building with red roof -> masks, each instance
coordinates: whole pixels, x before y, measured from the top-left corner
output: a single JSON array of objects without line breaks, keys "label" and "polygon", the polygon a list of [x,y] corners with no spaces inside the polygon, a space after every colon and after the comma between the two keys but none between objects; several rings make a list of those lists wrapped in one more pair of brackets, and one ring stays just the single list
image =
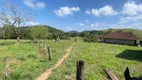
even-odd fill
[{"label": "building with red roof", "polygon": [[111,33],[106,34],[103,36],[102,36],[98,38],[102,38],[104,42],[108,43],[121,44],[133,45],[137,45],[137,40],[139,40],[141,39],[132,34],[128,32],[124,32],[121,30],[119,30]]}]

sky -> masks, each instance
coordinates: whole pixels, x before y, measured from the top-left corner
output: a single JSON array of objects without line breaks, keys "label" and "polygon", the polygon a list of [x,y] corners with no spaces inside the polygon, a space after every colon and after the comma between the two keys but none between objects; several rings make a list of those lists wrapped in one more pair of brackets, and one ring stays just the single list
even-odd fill
[{"label": "sky", "polygon": [[[74,30],[78,31],[91,30],[102,30],[112,28],[118,29],[123,28],[129,28],[142,30],[142,0],[0,0],[0,10],[6,5],[10,3],[11,3],[15,4],[26,11],[37,15],[33,17],[33,18],[31,21],[27,22],[27,25],[40,25],[40,24],[44,25],[48,25],[58,29],[60,29],[64,31],[69,31]],[[2,25],[1,22],[0,25]]]}]

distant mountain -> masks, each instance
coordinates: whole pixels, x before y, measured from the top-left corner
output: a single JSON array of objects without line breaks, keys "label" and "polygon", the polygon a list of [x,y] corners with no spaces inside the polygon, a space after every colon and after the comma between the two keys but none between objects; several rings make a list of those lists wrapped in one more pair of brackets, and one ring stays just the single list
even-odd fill
[{"label": "distant mountain", "polygon": [[137,36],[138,37],[142,38],[142,30],[132,29],[128,28],[124,28],[122,29],[112,29],[102,30],[104,33],[118,31],[116,30],[121,30],[125,32],[130,32]]},{"label": "distant mountain", "polygon": [[81,34],[77,31],[73,31],[75,30],[67,32],[65,33],[70,37],[77,37]]},{"label": "distant mountain", "polygon": [[[37,25],[40,26],[44,26],[48,27],[48,32],[52,34],[64,33],[65,32],[59,29],[57,29],[53,27],[46,25]],[[23,28],[29,28],[33,26],[27,26]],[[22,28],[21,26],[20,28]],[[36,26],[36,25],[35,24],[35,26]]]},{"label": "distant mountain", "polygon": [[[119,30],[121,30],[125,32],[129,32],[137,36],[138,37],[142,38],[142,30],[132,29],[128,28],[118,29],[113,29],[99,30],[86,30],[81,32],[73,31],[65,32],[59,29],[57,29],[53,27],[46,25],[38,25],[40,26],[44,26],[48,27],[48,31],[50,35],[64,36],[63,35],[65,36],[72,37],[82,36],[80,37],[85,37],[86,34],[93,34],[97,36],[98,35],[102,35],[112,32]],[[30,34],[29,31],[29,30],[31,26],[27,26],[25,27],[20,27],[21,31],[21,33],[25,33],[24,34],[20,34],[26,36]],[[3,31],[1,26],[0,29],[0,36],[2,36],[2,31]]]},{"label": "distant mountain", "polygon": [[[45,25],[34,25],[37,26],[44,26],[48,28],[48,33],[49,33],[47,38],[49,39],[53,39],[58,36],[62,39],[67,39],[67,37],[68,37],[64,31],[58,29]],[[15,28],[14,26],[12,30],[10,27],[8,27],[4,30],[8,31],[6,33],[6,35],[4,35],[4,32],[2,27],[0,27],[0,38],[2,38],[6,36],[7,36],[6,39],[16,39],[16,35],[17,35],[15,31],[13,30],[16,30],[16,26]],[[19,27],[20,40],[21,39],[31,39],[32,35],[31,37],[30,31],[30,28],[35,26],[26,26],[22,27],[23,26]]]},{"label": "distant mountain", "polygon": [[44,25],[48,27],[48,32],[51,33],[57,33],[55,34],[59,33],[63,33],[65,32],[59,29],[54,28],[50,26]]},{"label": "distant mountain", "polygon": [[86,34],[90,33],[89,34],[102,35],[113,32],[119,30],[121,30],[125,32],[129,32],[134,34],[136,36],[142,38],[142,30],[132,29],[128,28],[125,28],[121,29],[113,29],[99,30],[87,30],[80,32],[80,34],[83,38]]}]

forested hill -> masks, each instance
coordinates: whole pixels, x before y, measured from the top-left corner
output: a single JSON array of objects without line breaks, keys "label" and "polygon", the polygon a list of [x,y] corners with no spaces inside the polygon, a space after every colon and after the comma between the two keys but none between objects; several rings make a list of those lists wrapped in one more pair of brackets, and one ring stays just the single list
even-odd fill
[{"label": "forested hill", "polygon": [[50,26],[44,25],[45,26],[49,27],[48,28],[48,32],[51,33],[63,33],[65,32],[59,29],[55,28],[54,28]]},{"label": "forested hill", "polygon": [[[121,29],[113,29],[101,30],[88,30],[80,32],[74,31],[65,32],[59,29],[57,29],[53,27],[45,25],[36,25],[39,26],[44,26],[48,28],[48,37],[46,38],[51,39],[53,39],[58,36],[62,39],[69,39],[69,37],[76,37],[81,36],[79,37],[84,37],[88,35],[89,36],[98,36],[113,32],[119,30]],[[6,39],[16,39],[16,33],[15,33],[17,28],[16,27],[6,28],[6,30],[4,34],[4,30],[1,26],[0,31],[0,38],[3,38],[4,35]],[[27,39],[31,38],[30,32],[30,28],[34,26],[27,26],[25,27],[21,27],[19,28],[20,32],[19,31],[20,35],[20,38],[23,39]],[[131,29],[129,28],[125,28],[120,30],[127,32],[128,32],[132,33],[138,37],[142,38],[142,30]]]},{"label": "forested hill", "polygon": [[[15,27],[4,27],[6,28],[0,27],[0,38],[3,38],[3,36],[7,39],[16,39],[16,34],[17,36],[16,32],[17,28]],[[43,26],[48,28],[48,32],[47,30],[48,34],[48,38],[51,38],[52,39],[56,37],[57,36],[62,36],[64,34],[63,38],[64,37],[67,37],[67,35],[65,35],[65,32],[61,30],[55,28],[45,25],[34,25],[37,26],[42,27]],[[19,32],[21,40],[22,39],[27,39],[31,38],[30,29],[31,27],[35,27],[33,26],[26,26],[24,27],[19,27]]]},{"label": "forested hill", "polygon": [[[41,26],[47,27],[48,29],[48,39],[53,39],[58,36],[62,38],[62,39],[65,38],[66,40],[67,36],[66,34],[65,36],[65,32],[59,29],[46,25],[36,25],[40,27]],[[30,30],[30,27],[35,27],[33,26],[27,26],[24,28],[28,28]],[[22,28],[22,27],[21,26],[21,28]],[[29,31],[29,32],[30,32],[31,31]]]},{"label": "forested hill", "polygon": [[[63,33],[64,31],[58,29],[47,25],[40,25],[38,26],[43,26],[48,27],[48,32],[52,34],[52,33],[56,33],[54,34],[59,33]],[[27,26],[24,28],[29,28],[34,26]]]},{"label": "forested hill", "polygon": [[[48,32],[51,33],[63,33],[64,31],[57,29],[47,25],[38,25],[40,26],[44,26],[48,27]],[[26,30],[30,28],[30,27],[34,27],[32,26],[27,26],[23,27],[18,27],[23,30],[26,29]],[[0,32],[2,32],[2,27],[0,27]]]},{"label": "forested hill", "polygon": [[86,34],[91,34],[98,35],[102,35],[113,32],[119,30],[121,30],[125,32],[129,32],[132,33],[138,37],[142,38],[142,30],[132,29],[128,28],[125,28],[121,29],[113,29],[99,30],[88,30],[80,32],[80,35],[84,37]]}]

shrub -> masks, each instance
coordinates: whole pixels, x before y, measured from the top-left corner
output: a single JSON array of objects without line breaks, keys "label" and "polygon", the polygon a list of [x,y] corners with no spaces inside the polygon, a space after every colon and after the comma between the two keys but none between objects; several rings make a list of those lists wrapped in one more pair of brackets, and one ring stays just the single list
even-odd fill
[{"label": "shrub", "polygon": [[16,59],[23,61],[27,60],[26,59],[25,57],[19,57]]},{"label": "shrub", "polygon": [[96,42],[96,36],[92,34],[87,34],[83,40],[85,41],[83,42]]},{"label": "shrub", "polygon": [[38,57],[33,54],[30,54],[26,56],[29,58],[36,58]]}]

